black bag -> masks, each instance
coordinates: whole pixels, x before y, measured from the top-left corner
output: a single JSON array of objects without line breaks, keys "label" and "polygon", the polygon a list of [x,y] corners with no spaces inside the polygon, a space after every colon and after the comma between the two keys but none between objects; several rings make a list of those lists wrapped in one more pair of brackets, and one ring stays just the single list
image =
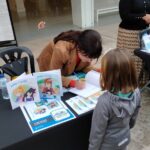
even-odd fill
[{"label": "black bag", "polygon": [[2,66],[0,68],[3,72],[4,73],[5,73],[12,77],[21,75],[22,73],[27,72],[28,72],[28,58],[27,57],[23,57],[23,58],[16,60],[10,63],[5,64]]}]

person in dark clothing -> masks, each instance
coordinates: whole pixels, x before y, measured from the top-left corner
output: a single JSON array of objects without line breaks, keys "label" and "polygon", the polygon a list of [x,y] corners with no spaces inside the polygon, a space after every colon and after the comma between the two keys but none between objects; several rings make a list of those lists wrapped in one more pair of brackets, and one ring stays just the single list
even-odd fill
[{"label": "person in dark clothing", "polygon": [[[139,38],[138,39],[139,33],[140,31],[149,27],[150,21],[150,0],[120,0],[119,5],[119,13],[121,18],[121,22],[119,25],[117,41],[117,48],[120,48],[128,50],[132,55],[134,59],[136,67],[137,76],[139,76],[140,71],[142,66],[142,61],[139,57],[135,56],[133,52],[135,49],[140,47]],[[144,73],[142,83],[144,83],[147,81],[148,77],[148,76],[145,71]]]}]

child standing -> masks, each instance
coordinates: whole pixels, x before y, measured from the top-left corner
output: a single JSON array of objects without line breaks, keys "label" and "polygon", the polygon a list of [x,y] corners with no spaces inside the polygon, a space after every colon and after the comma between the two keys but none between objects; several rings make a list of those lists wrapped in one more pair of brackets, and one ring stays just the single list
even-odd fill
[{"label": "child standing", "polygon": [[128,53],[124,50],[114,49],[105,54],[101,62],[101,67],[102,71],[100,80],[102,89],[107,91],[99,97],[98,102],[94,111],[92,120],[92,124],[89,142],[89,150],[126,150],[127,146],[130,141],[130,129],[134,126],[140,106],[140,102],[141,98],[139,89],[137,87],[137,80],[136,76],[135,67],[132,59]]}]

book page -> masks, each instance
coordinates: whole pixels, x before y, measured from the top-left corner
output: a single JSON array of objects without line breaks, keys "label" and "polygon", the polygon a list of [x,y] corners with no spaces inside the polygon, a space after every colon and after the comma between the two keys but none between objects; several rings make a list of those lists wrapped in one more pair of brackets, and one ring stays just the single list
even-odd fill
[{"label": "book page", "polygon": [[100,87],[99,81],[100,79],[100,73],[93,70],[92,70],[88,72],[85,77],[86,82],[90,84],[94,85],[98,87]]},{"label": "book page", "polygon": [[73,110],[79,115],[84,113],[92,109],[91,107],[87,107],[89,106],[82,100],[85,99],[79,96],[74,96],[76,97],[70,98],[70,99],[66,101],[69,106],[72,107]]},{"label": "book page", "polygon": [[79,115],[94,109],[98,101],[98,97],[104,93],[101,91],[98,92],[92,95],[87,98],[85,98],[78,96],[73,97],[67,100],[66,103]]},{"label": "book page", "polygon": [[27,103],[33,101],[39,102],[40,100],[39,92],[37,82],[35,78],[32,75],[28,74],[30,75],[25,75],[21,77],[19,77],[15,79],[14,80],[7,83],[8,94],[9,94],[11,105],[13,110],[14,109],[18,107],[23,103]]},{"label": "book page", "polygon": [[76,88],[71,88],[70,87],[69,92],[71,92],[80,96],[84,97],[84,98],[88,97],[93,94],[101,90],[100,89],[100,88],[94,85],[87,83],[86,82],[85,88],[81,90],[79,90]]},{"label": "book page", "polygon": [[80,90],[76,88],[71,88],[70,87],[69,92],[71,92],[78,95],[83,97],[86,98],[97,92],[101,90],[99,83],[100,73],[97,72],[92,70],[93,71],[88,72],[85,77],[85,82],[86,80],[85,87],[85,88],[81,90]]},{"label": "book page", "polygon": [[54,70],[42,72],[37,72],[32,75],[35,77],[36,77],[39,89],[40,97],[43,98],[53,98],[55,96],[61,96],[63,95],[62,86],[61,73],[59,68],[58,70]]}]

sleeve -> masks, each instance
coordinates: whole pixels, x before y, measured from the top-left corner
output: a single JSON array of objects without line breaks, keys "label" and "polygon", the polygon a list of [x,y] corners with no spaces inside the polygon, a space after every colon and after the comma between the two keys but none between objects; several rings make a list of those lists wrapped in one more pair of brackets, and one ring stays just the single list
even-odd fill
[{"label": "sleeve", "polygon": [[37,60],[40,71],[45,71],[50,69],[49,66],[51,57],[52,49],[51,51],[52,47],[51,49],[52,45],[52,42],[50,41],[43,49],[39,56],[38,56]]},{"label": "sleeve", "polygon": [[63,49],[58,48],[54,48],[51,60],[50,67],[51,71],[53,69],[62,69],[63,67],[66,63],[68,59],[68,56],[64,47]]},{"label": "sleeve", "polygon": [[136,122],[137,117],[139,112],[139,110],[141,106],[141,97],[140,92],[137,96],[137,106],[132,116],[131,117],[129,124],[130,128],[133,128]]},{"label": "sleeve", "polygon": [[145,17],[145,13],[132,13],[131,9],[132,11],[132,4],[131,0],[120,0],[119,5],[119,13],[122,20],[124,19],[129,21],[133,21],[139,19],[141,19],[144,15]]},{"label": "sleeve", "polygon": [[103,137],[104,137],[108,122],[109,115],[108,114],[108,109],[105,102],[104,101],[104,100],[108,101],[107,100],[100,97],[99,100],[98,104],[97,104],[95,109],[93,113],[92,122],[91,130],[90,135],[89,142],[89,146],[88,150],[99,150],[103,141]]},{"label": "sleeve", "polygon": [[[63,66],[67,63],[69,55],[68,57],[68,55],[65,49],[65,47],[61,49],[59,48],[54,48],[54,49],[51,60],[50,67],[49,66],[50,70],[57,69],[61,69],[61,73],[62,72]],[[69,77],[62,76],[62,84],[64,87],[68,87],[71,80],[72,79],[67,78]]]}]

